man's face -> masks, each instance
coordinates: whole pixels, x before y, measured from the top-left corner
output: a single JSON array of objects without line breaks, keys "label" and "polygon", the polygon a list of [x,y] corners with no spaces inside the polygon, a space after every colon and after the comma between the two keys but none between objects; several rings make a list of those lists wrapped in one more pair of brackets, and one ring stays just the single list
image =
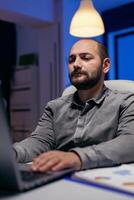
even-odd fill
[{"label": "man's face", "polygon": [[98,46],[96,42],[91,40],[81,40],[75,44],[72,48],[70,52],[69,59],[69,77],[71,82],[77,89],[81,90],[85,89],[89,89],[95,86],[100,80],[104,76],[102,66],[102,62],[100,57],[99,54]]}]

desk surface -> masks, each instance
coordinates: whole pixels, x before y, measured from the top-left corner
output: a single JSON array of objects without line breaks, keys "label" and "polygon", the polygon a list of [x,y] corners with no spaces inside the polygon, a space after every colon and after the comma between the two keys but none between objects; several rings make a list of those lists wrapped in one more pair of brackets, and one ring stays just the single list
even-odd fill
[{"label": "desk surface", "polygon": [[97,200],[107,200],[105,199],[112,200],[130,200],[134,198],[119,193],[108,191],[103,189],[97,188],[90,186],[88,186],[70,181],[65,179],[63,179],[53,183],[40,187],[30,191],[16,194],[5,194],[0,192],[0,200],[90,200],[88,199]]}]

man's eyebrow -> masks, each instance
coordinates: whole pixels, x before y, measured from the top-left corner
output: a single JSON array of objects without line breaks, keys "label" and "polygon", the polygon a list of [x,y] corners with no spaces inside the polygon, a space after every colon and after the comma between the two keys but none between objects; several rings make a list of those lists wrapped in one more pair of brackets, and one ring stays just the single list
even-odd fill
[{"label": "man's eyebrow", "polygon": [[78,55],[88,55],[92,56],[92,54],[88,52],[83,52],[79,53],[78,54],[76,53],[77,54],[74,53],[70,54],[69,57],[75,56]]},{"label": "man's eyebrow", "polygon": [[84,52],[79,54],[80,55],[87,55],[92,56],[92,54],[88,52]]}]

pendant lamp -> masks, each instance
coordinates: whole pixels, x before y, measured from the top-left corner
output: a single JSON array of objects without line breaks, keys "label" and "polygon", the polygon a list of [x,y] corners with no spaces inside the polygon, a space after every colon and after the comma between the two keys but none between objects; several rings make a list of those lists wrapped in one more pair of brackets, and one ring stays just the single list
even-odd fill
[{"label": "pendant lamp", "polygon": [[81,37],[92,37],[100,35],[104,33],[104,25],[102,19],[100,15],[96,10],[93,5],[93,4],[92,0],[81,0],[80,3],[80,5],[78,9],[72,19],[70,26],[70,34],[74,36]]}]

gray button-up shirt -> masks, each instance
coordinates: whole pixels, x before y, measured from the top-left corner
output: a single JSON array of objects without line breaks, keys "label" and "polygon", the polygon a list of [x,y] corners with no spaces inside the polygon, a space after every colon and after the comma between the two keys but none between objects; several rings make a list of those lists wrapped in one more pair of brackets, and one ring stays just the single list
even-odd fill
[{"label": "gray button-up shirt", "polygon": [[73,151],[78,154],[82,162],[82,169],[92,168],[95,167],[110,166],[122,163],[130,162],[134,161],[134,94],[126,92],[113,91],[105,87],[104,88],[100,95],[96,98],[90,99],[85,104],[81,102],[78,96],[77,92],[73,94],[58,98],[58,99],[50,101],[45,108],[44,112],[35,130],[30,137],[19,143],[15,143],[14,146],[17,156],[17,160],[20,162],[26,162],[31,161],[33,157],[35,157],[41,153],[54,149],[66,151]]}]

